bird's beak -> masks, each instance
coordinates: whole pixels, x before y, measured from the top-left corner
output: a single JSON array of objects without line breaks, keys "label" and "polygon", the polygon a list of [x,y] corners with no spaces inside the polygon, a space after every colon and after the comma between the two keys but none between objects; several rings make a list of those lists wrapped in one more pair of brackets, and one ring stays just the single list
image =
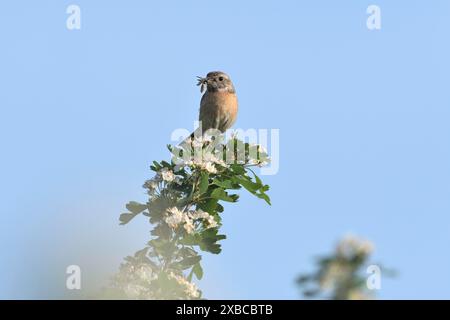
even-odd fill
[{"label": "bird's beak", "polygon": [[198,81],[197,85],[199,85],[207,81],[207,78],[202,77],[198,76],[197,77],[197,81]]}]

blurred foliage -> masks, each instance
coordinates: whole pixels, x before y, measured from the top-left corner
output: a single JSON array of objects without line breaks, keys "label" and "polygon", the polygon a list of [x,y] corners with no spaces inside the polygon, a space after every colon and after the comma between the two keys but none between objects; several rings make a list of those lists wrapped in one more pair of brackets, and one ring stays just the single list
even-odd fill
[{"label": "blurred foliage", "polygon": [[[370,275],[365,271],[369,265],[370,256],[373,251],[374,247],[372,243],[364,239],[349,235],[339,241],[333,253],[327,256],[320,257],[317,261],[317,271],[309,274],[302,274],[297,279],[297,283],[300,287],[305,298],[321,298],[337,300],[356,300],[375,299],[374,290],[369,290],[367,286],[367,280]],[[386,269],[386,275],[391,275],[394,273]],[[379,263],[377,266],[381,269]]]},{"label": "blurred foliage", "polygon": [[153,162],[150,169],[155,172],[155,176],[143,184],[149,196],[147,203],[130,202],[126,205],[127,211],[120,215],[120,224],[125,225],[138,215],[146,216],[152,226],[151,237],[145,248],[126,258],[119,271],[112,280],[111,286],[106,289],[106,296],[115,298],[120,297],[135,299],[201,299],[202,293],[193,282],[194,277],[200,280],[203,276],[200,251],[216,254],[221,253],[221,241],[227,237],[219,232],[222,222],[221,215],[224,210],[223,202],[236,203],[240,197],[236,192],[242,188],[270,204],[270,199],[266,193],[269,189],[253,171],[251,167],[264,165],[270,160],[261,146],[248,144],[234,138],[225,143],[218,139],[205,136],[175,147],[167,146],[173,156],[170,162]]}]

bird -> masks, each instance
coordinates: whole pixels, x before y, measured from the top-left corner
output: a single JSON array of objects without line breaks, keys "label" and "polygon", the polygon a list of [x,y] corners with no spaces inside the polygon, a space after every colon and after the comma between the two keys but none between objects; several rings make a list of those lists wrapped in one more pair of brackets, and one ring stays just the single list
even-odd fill
[{"label": "bird", "polygon": [[238,101],[235,88],[228,74],[221,71],[212,71],[207,74],[205,78],[201,77],[197,77],[198,81],[197,85],[200,86],[201,93],[205,92],[201,98],[199,114],[199,121],[201,125],[202,134],[203,134],[210,129],[216,129],[223,133],[233,125],[236,120],[238,109]]},{"label": "bird", "polygon": [[[214,71],[207,73],[206,77],[197,77],[197,86],[200,86],[200,92],[203,94],[200,102],[199,117],[199,127],[178,145],[184,148],[188,147],[195,138],[204,136],[205,133],[209,133],[213,136],[216,136],[218,132],[223,133],[233,125],[236,120],[238,109],[238,101],[235,88],[228,74],[221,71]],[[214,132],[212,129],[219,130]]]}]

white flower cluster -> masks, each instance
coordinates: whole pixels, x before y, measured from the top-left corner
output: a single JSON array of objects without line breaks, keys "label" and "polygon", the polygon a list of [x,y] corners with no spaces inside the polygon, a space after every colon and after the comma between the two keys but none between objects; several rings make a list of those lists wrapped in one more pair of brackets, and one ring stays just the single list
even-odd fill
[{"label": "white flower cluster", "polygon": [[159,178],[158,180],[156,176],[155,177],[151,179],[146,181],[143,186],[145,188],[148,190],[148,194],[152,196],[153,196],[158,189],[159,187],[159,182],[160,184]]},{"label": "white flower cluster", "polygon": [[[152,299],[161,299],[160,290],[153,290],[152,282],[158,278],[157,274],[152,269],[150,265],[145,263],[137,263],[129,262],[129,261],[121,265],[120,270],[112,279],[114,287],[121,290],[126,297],[120,296],[120,298],[133,299],[144,299],[148,300]],[[188,280],[183,276],[170,272],[168,276],[176,281],[180,286],[188,299],[195,299],[200,297],[200,292],[196,285]]]},{"label": "white flower cluster", "polygon": [[165,167],[164,167],[157,173],[154,179],[168,183],[175,182],[173,183],[181,184],[182,180],[182,177],[178,175],[174,175],[176,174],[171,170]]},{"label": "white flower cluster", "polygon": [[[212,174],[216,174],[218,172],[217,165],[224,167],[228,166],[223,159],[222,153],[216,149],[212,148],[204,148],[207,146],[213,141],[212,137],[206,134],[200,137],[196,137],[192,140],[193,154],[187,159],[179,159],[179,165],[184,166],[190,167],[195,169],[200,168],[198,169],[204,170]],[[217,145],[221,146],[220,144]]]},{"label": "white flower cluster", "polygon": [[183,223],[183,226],[186,231],[186,232],[190,234],[194,232],[195,229],[194,224],[192,220],[187,213],[178,209],[177,207],[173,207],[166,210],[166,215],[165,222],[173,229],[177,229],[179,225]]},{"label": "white flower cluster", "polygon": [[[237,150],[235,152],[233,145],[218,143],[214,146],[210,145],[213,140],[211,136],[205,135],[202,137],[194,137],[191,144],[193,150],[187,149],[189,150],[184,149],[183,155],[187,152],[189,158],[175,157],[178,167],[188,166],[194,169],[199,168],[207,171],[212,174],[216,174],[221,167],[227,167],[228,165],[236,162],[242,164],[256,165],[260,167],[266,166],[271,161],[267,154],[267,150],[261,145],[255,144],[249,144],[250,149],[250,154],[248,154],[243,142],[237,142],[237,140],[230,140],[230,142],[236,141]],[[224,160],[224,152],[226,152],[226,156]],[[222,149],[226,146],[226,150]]]},{"label": "white flower cluster", "polygon": [[188,167],[199,168],[208,172],[208,173],[215,174],[218,172],[216,165],[219,165],[226,168],[226,163],[217,155],[212,152],[208,151],[203,151],[202,153],[196,156],[189,160],[183,161],[183,165]]},{"label": "white flower cluster", "polygon": [[262,145],[252,144],[250,146],[251,151],[252,150],[256,150],[255,153],[257,154],[254,154],[250,155],[256,157],[254,158],[249,158],[248,163],[252,165],[256,165],[260,167],[266,166],[270,162],[270,158],[267,155],[267,150]]},{"label": "white flower cluster", "polygon": [[213,141],[212,137],[207,134],[205,134],[201,136],[196,136],[192,142],[192,147],[196,149],[202,148],[207,145]]},{"label": "white flower cluster", "polygon": [[[326,264],[325,268],[322,273],[318,283],[323,290],[334,290],[342,286],[346,287],[346,283],[350,282],[356,267],[358,266],[353,265],[354,258],[357,256],[367,257],[373,250],[373,244],[370,242],[352,235],[348,235],[338,242],[336,249],[335,256],[333,260]],[[360,291],[358,294],[362,294]],[[357,291],[354,292],[356,295]]]},{"label": "white flower cluster", "polygon": [[[352,280],[352,274],[353,268],[349,265],[338,261],[334,261],[329,263],[327,267],[324,271],[319,280],[319,285],[322,290],[331,291],[336,290],[340,291],[340,289],[348,287]],[[349,290],[345,298],[343,295],[342,298],[353,300],[364,300],[372,298],[364,292],[364,290],[358,287],[353,288],[347,290]]]},{"label": "white flower cluster", "polygon": [[191,214],[191,218],[194,220],[202,219],[202,220],[206,221],[207,224],[209,228],[213,228],[218,226],[217,222],[216,221],[213,216],[206,212],[202,210],[197,210]]},{"label": "white flower cluster", "polygon": [[150,195],[155,195],[156,191],[160,188],[160,184],[163,182],[168,183],[174,183],[181,184],[182,182],[182,177],[178,175],[176,175],[173,171],[169,169],[164,167],[156,173],[156,175],[151,179],[146,181],[143,187],[147,189],[148,189],[149,196]]},{"label": "white flower cluster", "polygon": [[189,281],[184,277],[179,275],[177,275],[172,272],[170,274],[169,272],[169,277],[176,280],[179,285],[183,287],[185,293],[189,299],[196,299],[200,297],[200,292],[196,285],[193,283]]},{"label": "white flower cluster", "polygon": [[166,210],[166,214],[165,221],[172,229],[176,229],[182,224],[187,233],[190,234],[195,231],[195,220],[204,220],[207,224],[208,228],[212,228],[217,226],[217,222],[215,220],[213,216],[208,213],[201,210],[193,211],[180,211],[177,207],[173,207]]},{"label": "white flower cluster", "polygon": [[113,281],[114,286],[122,289],[127,299],[154,299],[156,298],[153,291],[149,289],[151,282],[157,279],[157,275],[152,269],[150,265],[142,263],[136,265],[128,262],[121,266],[119,273],[114,276]]},{"label": "white flower cluster", "polygon": [[340,257],[350,259],[355,256],[359,255],[366,256],[372,253],[374,246],[370,241],[351,235],[347,235],[339,242],[336,248],[336,254]]},{"label": "white flower cluster", "polygon": [[351,275],[350,273],[351,271],[348,265],[342,263],[337,261],[331,261],[326,267],[319,280],[319,284],[322,290],[332,290],[336,288],[339,284],[343,283],[348,280]]},{"label": "white flower cluster", "polygon": [[167,182],[171,182],[175,180],[175,175],[172,170],[169,169],[164,167],[164,168],[161,169],[158,174],[161,176],[162,180]]}]

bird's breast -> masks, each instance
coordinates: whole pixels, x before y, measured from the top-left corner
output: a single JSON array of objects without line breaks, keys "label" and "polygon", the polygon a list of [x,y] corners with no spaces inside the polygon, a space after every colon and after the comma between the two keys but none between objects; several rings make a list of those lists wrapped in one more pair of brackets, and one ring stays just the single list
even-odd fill
[{"label": "bird's breast", "polygon": [[216,111],[229,113],[230,115],[234,116],[237,114],[238,106],[238,102],[236,94],[227,92],[208,92],[204,94],[201,103],[203,107],[217,109]]}]

